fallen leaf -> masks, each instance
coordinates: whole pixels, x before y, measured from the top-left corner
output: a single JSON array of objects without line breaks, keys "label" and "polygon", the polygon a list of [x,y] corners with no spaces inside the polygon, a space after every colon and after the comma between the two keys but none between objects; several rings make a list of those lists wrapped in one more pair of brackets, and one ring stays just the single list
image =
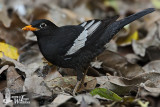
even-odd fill
[{"label": "fallen leaf", "polygon": [[46,76],[44,80],[47,81],[49,81],[59,77],[63,77],[62,76],[56,69],[56,68],[57,67],[53,68],[52,69]]},{"label": "fallen leaf", "polygon": [[138,31],[135,31],[134,33],[122,39],[124,40],[120,41],[117,41],[117,44],[122,46],[127,44],[131,44],[132,40],[138,40],[139,36],[138,35]]},{"label": "fallen leaf", "polygon": [[109,71],[115,73],[116,73],[121,76],[129,78],[131,78],[135,76],[143,73],[144,72],[142,68],[141,66],[140,68],[140,66],[136,64],[132,64],[128,62],[126,58],[122,56],[117,53],[109,51],[105,50],[107,51],[105,51],[97,57],[97,61],[102,62],[101,67],[102,68],[104,69],[104,72],[109,73],[105,71]]},{"label": "fallen leaf", "polygon": [[146,47],[147,46],[143,46],[146,44],[142,44],[137,41],[133,40],[132,42],[132,46],[133,50],[136,55],[139,55],[143,57],[145,56],[145,53],[146,49],[145,51]]},{"label": "fallen leaf", "polygon": [[[65,77],[59,77],[52,80],[46,81],[45,82],[49,88],[50,88],[54,91],[52,92],[58,92],[58,93],[63,91],[67,92],[72,93],[74,87],[75,87],[77,79],[76,76],[69,76]],[[87,90],[91,90],[95,88],[96,84],[96,78],[90,76],[86,76],[85,79],[84,83],[85,85],[86,86],[82,87],[80,91]]]},{"label": "fallen leaf", "polygon": [[4,65],[0,70],[0,74],[4,71],[8,69],[9,65]]},{"label": "fallen leaf", "polygon": [[101,68],[103,68],[101,66],[103,62],[95,61],[90,63],[92,68],[93,67],[100,69]]},{"label": "fallen leaf", "polygon": [[160,9],[160,1],[158,0],[153,0],[151,1],[155,8]]},{"label": "fallen leaf", "polygon": [[23,92],[23,88],[24,82],[19,74],[18,74],[13,66],[10,66],[7,71],[7,86],[9,89],[11,93],[11,94],[16,93],[18,93]]},{"label": "fallen leaf", "polygon": [[144,57],[146,52],[146,48],[150,47],[151,46],[155,46],[159,47],[160,45],[159,32],[160,34],[159,27],[160,29],[160,24],[158,21],[157,24],[155,24],[151,25],[149,31],[148,29],[148,33],[145,38],[137,41],[133,40],[132,42],[132,46],[134,53],[143,57]]},{"label": "fallen leaf", "polygon": [[152,61],[147,64],[143,67],[143,69],[146,73],[149,72],[159,72],[160,74],[160,60],[154,60],[156,61]]},{"label": "fallen leaf", "polygon": [[66,102],[68,100],[74,96],[69,95],[59,94],[54,100],[52,103],[53,103],[57,106],[61,104]]},{"label": "fallen leaf", "polygon": [[7,14],[9,13],[7,13],[7,9],[4,5],[3,7],[0,11],[0,20],[3,24],[5,27],[9,27],[11,23],[11,19],[9,18]]},{"label": "fallen leaf", "polygon": [[90,95],[81,94],[76,96],[75,97],[76,101],[77,99],[77,104],[82,104],[80,103],[84,100],[88,105],[93,104],[94,105],[95,103],[95,107],[99,107],[100,106],[100,102],[95,98],[94,98]]},{"label": "fallen leaf", "polygon": [[[154,87],[153,86],[149,86],[147,87],[153,88],[160,88],[160,83],[159,85],[160,78],[159,80],[160,73],[156,72],[150,72],[148,73],[144,73],[134,77],[135,78],[128,78],[127,80],[127,78],[112,76],[108,76],[109,82],[110,83],[113,85],[113,84],[117,86],[113,88],[112,87],[112,91],[116,92],[118,95],[118,93],[121,94],[120,92],[124,93],[122,92],[127,91],[125,92],[129,91],[129,89],[131,90],[135,90],[135,92],[142,83],[146,83],[147,81],[151,81],[149,82],[154,84]],[[157,93],[159,92],[157,89]],[[155,92],[154,89],[153,91]],[[151,89],[150,91],[152,91]]]},{"label": "fallen leaf", "polygon": [[113,7],[115,10],[118,10],[118,2],[113,0],[105,0],[104,3],[104,5]]},{"label": "fallen leaf", "polygon": [[110,42],[105,45],[106,49],[113,52],[117,52],[118,51],[118,47],[115,41],[112,39]]},{"label": "fallen leaf", "polygon": [[143,102],[140,100],[137,101],[140,106],[143,107],[148,107],[149,103],[147,100],[147,102]]},{"label": "fallen leaf", "polygon": [[150,82],[150,84],[142,83],[139,85],[142,87],[147,91],[153,93],[160,93],[160,88],[159,87],[157,88],[154,83]]},{"label": "fallen leaf", "polygon": [[8,44],[0,42],[0,48],[1,46],[0,51],[1,51],[0,54],[0,59],[3,55],[2,53],[3,51],[4,55],[13,59],[18,59],[19,56],[17,48],[14,47]]},{"label": "fallen leaf", "polygon": [[6,42],[7,43],[11,45],[17,47],[15,48],[20,48],[26,41],[23,35],[24,35],[24,32],[20,29],[26,25],[26,22],[22,22],[24,21],[22,20],[21,19],[15,12],[12,17],[11,23],[9,27],[5,27],[2,23],[1,21],[0,24],[0,38]]},{"label": "fallen leaf", "polygon": [[0,91],[6,90],[5,89],[7,86],[7,81],[5,80],[1,80],[0,85]]},{"label": "fallen leaf", "polygon": [[37,75],[33,75],[33,76],[28,77],[25,79],[24,86],[26,91],[38,94],[42,96],[51,96],[52,94],[49,89],[44,85],[46,84],[43,84],[44,80],[42,77],[38,77]]},{"label": "fallen leaf", "polygon": [[139,60],[142,60],[140,57],[134,54],[129,54],[125,55],[125,56],[128,62],[132,64],[136,64]]},{"label": "fallen leaf", "polygon": [[4,98],[3,97],[2,93],[0,93],[0,103],[1,107],[5,107],[3,103]]},{"label": "fallen leaf", "polygon": [[4,54],[2,58],[1,59],[1,63],[0,61],[1,65],[7,65],[5,64],[10,65],[14,65],[15,67],[16,68],[25,73],[26,74],[26,78],[27,77],[33,74],[37,68],[36,69],[33,67],[28,68],[28,67],[15,60],[5,56]]},{"label": "fallen leaf", "polygon": [[159,46],[148,46],[150,47],[146,48],[146,53],[145,54],[150,61],[156,60],[160,60],[160,55],[159,57],[160,50]]},{"label": "fallen leaf", "polygon": [[95,89],[90,92],[90,93],[92,96],[96,95],[100,95],[98,96],[103,97],[110,100],[117,101],[122,101],[122,98],[113,92],[107,89],[103,88],[95,88]]}]

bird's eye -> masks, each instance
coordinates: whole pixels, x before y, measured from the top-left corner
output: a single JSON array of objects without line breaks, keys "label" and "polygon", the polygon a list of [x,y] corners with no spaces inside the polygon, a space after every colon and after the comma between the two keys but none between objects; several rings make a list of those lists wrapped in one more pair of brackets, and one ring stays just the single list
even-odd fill
[{"label": "bird's eye", "polygon": [[46,27],[47,25],[45,23],[41,23],[40,26],[42,28]]}]

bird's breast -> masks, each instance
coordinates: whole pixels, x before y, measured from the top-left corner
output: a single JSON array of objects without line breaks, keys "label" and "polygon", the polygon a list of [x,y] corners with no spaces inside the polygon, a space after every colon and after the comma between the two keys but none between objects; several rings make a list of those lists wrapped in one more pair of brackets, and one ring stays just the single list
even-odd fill
[{"label": "bird's breast", "polygon": [[47,39],[43,38],[45,39],[38,39],[38,42],[39,48],[42,54],[46,60],[55,65],[62,67],[66,66],[67,67],[68,60],[69,61],[70,61],[69,57],[68,59],[64,59],[63,57],[63,53],[62,55],[60,51],[61,49],[62,48],[58,46],[60,46],[58,41],[54,41],[53,39]]}]

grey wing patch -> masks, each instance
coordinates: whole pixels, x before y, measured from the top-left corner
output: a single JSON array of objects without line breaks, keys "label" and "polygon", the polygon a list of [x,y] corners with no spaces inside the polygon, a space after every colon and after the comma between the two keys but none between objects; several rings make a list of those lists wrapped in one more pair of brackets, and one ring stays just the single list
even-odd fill
[{"label": "grey wing patch", "polygon": [[86,22],[84,22],[80,25],[83,27],[88,23]]},{"label": "grey wing patch", "polygon": [[99,20],[100,21],[92,20],[88,22],[84,22],[80,25],[83,27],[88,31],[88,36],[93,34],[95,32],[93,31],[97,31],[96,30],[102,22]]},{"label": "grey wing patch", "polygon": [[86,24],[85,29],[87,29],[92,26],[95,21],[95,20],[90,21],[92,22],[87,23],[87,26]]},{"label": "grey wing patch", "polygon": [[95,23],[88,29],[88,35],[90,35],[94,33],[95,30],[96,32],[96,30],[99,26],[101,23],[101,21],[99,21]]},{"label": "grey wing patch", "polygon": [[69,55],[73,54],[79,50],[80,49],[84,47],[85,45],[86,40],[87,42],[87,37],[93,34],[99,26],[101,23],[101,21],[97,21],[93,20],[88,22],[84,22],[80,25],[83,27],[84,27],[84,29],[80,35],[79,35],[77,39],[75,39],[75,40],[72,47],[69,49],[65,55]]},{"label": "grey wing patch", "polygon": [[73,46],[67,51],[66,55],[70,55],[76,52],[81,48],[85,46],[85,42],[87,39],[88,34],[86,33],[88,32],[85,28],[83,31],[74,42]]}]

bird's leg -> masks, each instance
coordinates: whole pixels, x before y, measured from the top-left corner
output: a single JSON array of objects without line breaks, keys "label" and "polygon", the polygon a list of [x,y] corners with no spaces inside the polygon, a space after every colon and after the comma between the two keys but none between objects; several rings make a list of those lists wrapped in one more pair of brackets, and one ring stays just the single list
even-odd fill
[{"label": "bird's leg", "polygon": [[81,84],[81,81],[78,80],[75,87],[73,91],[73,95],[74,97],[79,88]]},{"label": "bird's leg", "polygon": [[83,76],[83,72],[79,69],[75,70],[77,71],[77,82],[75,87],[73,91],[73,96],[75,96],[75,94],[78,90],[81,84],[81,83]]},{"label": "bird's leg", "polygon": [[88,71],[88,67],[89,68],[88,66],[84,73],[83,77],[81,81],[80,87],[81,89],[81,87],[84,83],[86,75]]},{"label": "bird's leg", "polygon": [[87,73],[89,66],[85,71],[83,75],[83,72],[81,70],[77,70],[77,82],[75,87],[73,91],[73,95],[75,96],[75,94],[81,87],[84,83],[85,77]]}]

